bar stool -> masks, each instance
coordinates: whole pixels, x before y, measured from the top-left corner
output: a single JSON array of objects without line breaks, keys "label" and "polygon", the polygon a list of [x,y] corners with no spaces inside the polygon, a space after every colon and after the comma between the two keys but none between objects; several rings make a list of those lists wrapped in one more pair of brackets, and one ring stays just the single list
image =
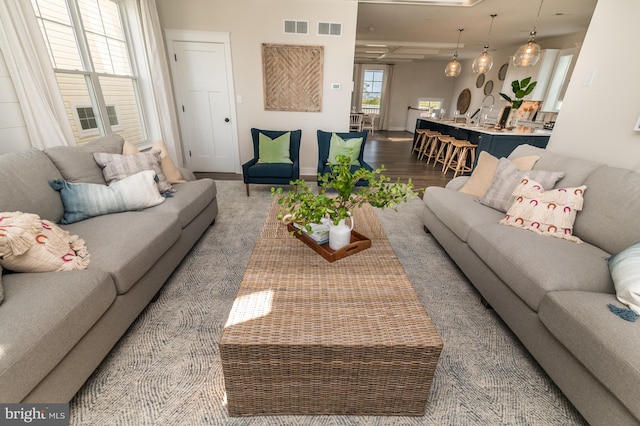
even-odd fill
[{"label": "bar stool", "polygon": [[[454,171],[454,178],[460,173],[472,172],[473,162],[475,158],[476,146],[468,141],[455,139],[451,143],[453,147],[445,172],[449,170]],[[467,167],[467,161],[470,156],[470,165]]]},{"label": "bar stool", "polygon": [[426,155],[429,160],[429,155],[432,151],[434,146],[437,142],[437,137],[441,134],[437,131],[428,130],[426,134],[426,140],[419,155],[419,159],[421,162]]},{"label": "bar stool", "polygon": [[426,133],[430,131],[426,129],[416,129],[416,133],[418,134],[417,138],[411,153],[413,156],[413,153],[418,153],[415,155],[419,156],[423,149],[428,137]]},{"label": "bar stool", "polygon": [[445,135],[441,135],[437,137],[439,145],[437,153],[435,157],[434,168],[439,163],[443,165],[442,171],[446,174],[446,167],[451,154],[452,146],[451,142],[453,138],[449,136]]},{"label": "bar stool", "polygon": [[440,144],[439,136],[446,136],[439,133],[440,132],[435,131],[433,135],[429,144],[428,151],[429,152],[425,151],[425,155],[427,156],[427,164],[431,163],[431,159],[434,159],[434,166],[436,163],[436,159],[438,151]]}]

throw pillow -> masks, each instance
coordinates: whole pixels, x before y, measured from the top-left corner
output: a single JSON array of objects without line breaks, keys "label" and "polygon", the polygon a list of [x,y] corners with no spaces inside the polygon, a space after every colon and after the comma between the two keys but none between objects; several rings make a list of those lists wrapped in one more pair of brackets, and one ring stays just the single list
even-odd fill
[{"label": "throw pillow", "polygon": [[545,191],[543,186],[534,180],[524,177],[513,193],[516,198],[506,215],[499,223],[526,229],[539,233],[569,240],[580,244],[580,239],[572,234],[576,215],[583,208],[583,196],[586,186],[582,186],[574,188],[561,188]]},{"label": "throw pillow", "polygon": [[617,299],[639,315],[640,313],[640,241],[627,248],[609,259],[608,263],[612,279],[615,287]]},{"label": "throw pillow", "polygon": [[93,184],[72,183],[59,179],[49,181],[50,186],[55,190],[60,192],[64,207],[65,213],[60,223],[65,224],[72,223],[100,215],[125,211],[138,210],[154,206],[163,202],[165,198],[158,193],[154,178],[155,172],[151,170],[145,170],[110,184],[109,186]]},{"label": "throw pillow", "polygon": [[171,190],[171,185],[162,171],[160,164],[160,151],[154,150],[147,152],[142,152],[135,154],[126,156],[117,154],[94,153],[94,158],[98,165],[103,168],[103,173],[107,184],[120,180],[144,170],[152,170],[156,172],[158,189],[161,194]]},{"label": "throw pillow", "polygon": [[[477,163],[472,172],[471,176],[464,185],[460,188],[460,192],[466,193],[478,198],[482,197],[487,191],[491,185],[500,160],[485,151],[480,151]],[[520,170],[525,171],[531,170],[540,156],[527,156],[518,158],[511,160]]]},{"label": "throw pillow", "polygon": [[358,159],[363,141],[362,137],[357,138],[345,139],[342,138],[333,132],[330,141],[329,155],[326,163],[333,164],[337,163],[336,157],[339,155],[348,156],[351,158],[351,165],[355,166],[359,166],[361,165]]},{"label": "throw pillow", "polygon": [[101,169],[96,163],[93,154],[99,152],[117,154],[121,153],[123,149],[124,139],[120,136],[116,134],[112,134],[80,146],[58,146],[45,149],[44,152],[48,156],[58,169],[64,179],[70,182],[94,183],[99,184],[106,184],[105,178]]},{"label": "throw pillow", "polygon": [[5,212],[0,214],[0,265],[4,268],[17,272],[47,272],[85,269],[89,263],[89,256],[84,241],[76,235],[70,235],[68,231],[62,229],[52,222],[41,219],[38,215],[19,212]]},{"label": "throw pillow", "polygon": [[506,158],[500,158],[492,184],[484,195],[480,197],[479,202],[502,212],[506,212],[512,204],[514,199],[513,192],[525,175],[539,183],[544,188],[553,188],[558,180],[564,176],[564,173],[539,170],[522,171],[510,160]]},{"label": "throw pillow", "polygon": [[[160,166],[170,184],[179,183],[185,183],[186,181],[183,177],[178,167],[177,167],[168,153],[165,143],[161,140],[158,140],[149,150],[160,150]],[[133,155],[141,152],[136,146],[125,140],[122,155]]]},{"label": "throw pillow", "polygon": [[290,140],[291,132],[287,132],[276,138],[272,139],[266,135],[260,132],[259,135],[259,163],[280,163],[293,164],[290,158]]}]

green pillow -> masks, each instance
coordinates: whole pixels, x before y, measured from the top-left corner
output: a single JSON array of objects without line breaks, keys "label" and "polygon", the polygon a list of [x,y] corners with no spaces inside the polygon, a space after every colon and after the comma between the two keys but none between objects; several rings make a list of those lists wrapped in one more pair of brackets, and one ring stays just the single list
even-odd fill
[{"label": "green pillow", "polygon": [[351,157],[351,165],[360,166],[358,159],[360,152],[363,139],[362,137],[349,139],[345,140],[340,137],[336,133],[332,133],[330,144],[329,154],[327,162],[330,164],[336,164],[337,162],[336,158],[338,155],[349,156]]},{"label": "green pillow", "polygon": [[259,163],[282,163],[293,164],[290,158],[290,138],[291,132],[288,132],[274,139],[270,138],[263,133],[259,133]]}]

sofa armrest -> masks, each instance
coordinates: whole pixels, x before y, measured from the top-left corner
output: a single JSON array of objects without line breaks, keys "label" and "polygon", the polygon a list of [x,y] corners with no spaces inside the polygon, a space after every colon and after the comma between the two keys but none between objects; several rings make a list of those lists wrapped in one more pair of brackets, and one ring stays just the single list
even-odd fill
[{"label": "sofa armrest", "polygon": [[469,176],[458,176],[447,183],[445,186],[446,189],[457,191],[466,183],[469,178]]},{"label": "sofa armrest", "polygon": [[194,181],[196,180],[196,176],[195,175],[191,170],[181,167],[179,169],[182,176],[184,180],[189,181]]}]

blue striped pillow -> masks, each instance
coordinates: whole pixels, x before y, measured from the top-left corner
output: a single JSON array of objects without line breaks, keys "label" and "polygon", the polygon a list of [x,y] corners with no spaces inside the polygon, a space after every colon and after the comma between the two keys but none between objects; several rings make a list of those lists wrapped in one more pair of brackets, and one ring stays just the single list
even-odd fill
[{"label": "blue striped pillow", "polygon": [[109,186],[90,183],[70,183],[63,179],[55,179],[49,181],[50,186],[55,190],[60,192],[65,212],[59,223],[68,224],[87,219],[95,216],[125,211],[138,210],[154,206],[163,202],[165,198],[158,192],[155,179],[155,172],[151,170],[145,170],[110,184]]},{"label": "blue striped pillow", "polygon": [[618,300],[627,306],[638,314],[640,314],[640,242],[637,242],[609,259],[608,263],[610,271],[614,284]]}]

